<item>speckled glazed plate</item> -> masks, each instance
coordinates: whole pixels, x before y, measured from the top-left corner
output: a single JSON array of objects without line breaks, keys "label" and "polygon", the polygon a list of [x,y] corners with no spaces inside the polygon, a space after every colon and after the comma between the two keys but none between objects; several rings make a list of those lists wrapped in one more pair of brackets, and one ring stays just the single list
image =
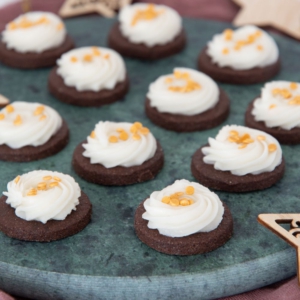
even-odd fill
[{"label": "speckled glazed plate", "polygon": [[[148,85],[160,75],[172,71],[173,67],[183,66],[195,68],[198,54],[213,34],[220,32],[231,24],[210,21],[185,19],[184,24],[188,37],[188,45],[182,53],[156,62],[147,62],[125,59],[131,82],[131,89],[123,101],[99,108],[86,108],[71,106],[60,102],[47,93],[47,79],[50,69],[23,71],[0,65],[0,93],[11,99],[45,103],[58,110],[68,123],[71,131],[70,143],[64,150],[55,156],[35,162],[25,163],[0,162],[0,190],[5,191],[7,180],[12,180],[15,176],[36,169],[55,170],[73,175],[93,204],[92,222],[81,233],[60,241],[45,243],[23,242],[9,238],[0,232],[0,288],[11,293],[35,299],[157,299],[209,299],[242,292],[272,283],[295,274],[295,251],[257,223],[256,218],[259,213],[300,212],[299,196],[300,192],[299,146],[282,146],[286,162],[286,174],[278,184],[264,191],[244,194],[232,194],[217,192],[220,197],[231,209],[234,220],[234,234],[231,240],[222,247],[208,254],[187,257],[169,256],[156,252],[140,242],[135,235],[133,227],[133,217],[136,206],[155,190],[159,190],[181,178],[193,180],[190,169],[191,156],[197,148],[206,143],[209,136],[215,136],[220,127],[202,132],[180,134],[162,129],[152,124],[144,114],[144,101]],[[165,166],[155,179],[145,183],[122,187],[105,187],[85,182],[75,174],[71,167],[71,157],[74,149],[90,132],[98,120],[127,121],[142,121],[160,141],[165,151]],[[114,21],[96,17],[69,19],[66,23],[69,31],[78,46],[95,45],[105,46],[107,33]],[[231,112],[227,124],[243,124],[245,111],[249,102],[259,94],[262,85],[238,86],[221,84],[222,88],[226,91],[231,99]],[[275,79],[300,81],[300,45],[295,41],[275,35],[280,49],[282,60],[282,71]]]}]

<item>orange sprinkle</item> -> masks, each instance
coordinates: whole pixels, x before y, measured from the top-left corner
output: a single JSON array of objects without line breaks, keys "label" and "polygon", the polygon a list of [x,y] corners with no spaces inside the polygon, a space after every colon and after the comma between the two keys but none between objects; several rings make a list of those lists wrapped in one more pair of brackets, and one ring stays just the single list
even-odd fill
[{"label": "orange sprinkle", "polygon": [[292,97],[292,95],[287,89],[283,89],[281,92],[281,95],[286,99],[288,99]]},{"label": "orange sprinkle", "polygon": [[92,47],[93,55],[98,56],[102,55],[101,54],[101,53],[97,47]]},{"label": "orange sprinkle", "polygon": [[229,53],[229,49],[228,48],[224,48],[222,51],[223,54],[226,55]]},{"label": "orange sprinkle", "polygon": [[73,62],[74,63],[78,61],[78,59],[74,56],[73,55],[70,59],[72,63]]},{"label": "orange sprinkle", "polygon": [[130,128],[130,132],[133,133],[137,133],[138,130],[135,125],[132,125]]},{"label": "orange sprinkle", "polygon": [[12,22],[8,24],[8,28],[9,30],[13,30],[17,29],[17,27],[16,23]]},{"label": "orange sprinkle", "polygon": [[277,150],[277,146],[274,144],[269,144],[268,147],[269,152],[275,152],[273,151]]},{"label": "orange sprinkle", "polygon": [[33,115],[34,114],[36,116],[42,114],[45,108],[44,106],[38,106],[34,111]]},{"label": "orange sprinkle", "polygon": [[143,127],[138,131],[142,134],[145,135],[149,134],[150,130],[148,128],[144,127]]},{"label": "orange sprinkle", "polygon": [[293,90],[297,89],[298,86],[297,83],[293,82],[290,83],[290,88]]},{"label": "orange sprinkle", "polygon": [[62,181],[61,180],[61,178],[57,176],[53,176],[53,180],[57,181],[58,182]]},{"label": "orange sprinkle", "polygon": [[43,179],[44,181],[48,181],[52,179],[52,176],[48,175],[49,176],[44,176]]},{"label": "orange sprinkle", "polygon": [[231,130],[230,133],[230,135],[238,135],[240,134],[236,131],[235,130]]},{"label": "orange sprinkle", "polygon": [[263,46],[261,45],[257,45],[257,50],[262,51],[263,50]]},{"label": "orange sprinkle", "polygon": [[118,141],[118,137],[112,135],[112,136],[109,137],[109,142],[112,143],[117,143]]},{"label": "orange sprinkle", "polygon": [[272,109],[276,107],[276,104],[271,104],[269,107],[269,109]]},{"label": "orange sprinkle", "polygon": [[37,190],[33,188],[31,189],[27,192],[27,196],[35,196],[37,194]]},{"label": "orange sprinkle", "polygon": [[263,33],[259,30],[258,29],[255,33],[256,38],[257,37],[260,37],[262,34]]},{"label": "orange sprinkle", "polygon": [[170,202],[170,197],[166,196],[162,198],[162,202],[166,204],[169,204]]},{"label": "orange sprinkle", "polygon": [[238,149],[242,149],[247,147],[247,144],[243,144],[239,145]]},{"label": "orange sprinkle", "polygon": [[18,126],[22,124],[22,119],[20,115],[17,115],[14,121],[13,122],[15,126]]},{"label": "orange sprinkle", "polygon": [[159,16],[163,11],[164,10],[156,10],[154,4],[149,4],[144,10],[142,9],[138,9],[133,17],[131,22],[131,26],[135,26],[139,21],[146,20],[151,20]]},{"label": "orange sprinkle", "polygon": [[136,122],[133,124],[137,129],[141,129],[143,127],[142,123],[138,122]]},{"label": "orange sprinkle", "polygon": [[7,105],[5,108],[7,112],[7,113],[11,113],[15,110],[14,109],[12,105]]},{"label": "orange sprinkle", "polygon": [[194,187],[192,186],[187,186],[185,190],[186,192],[186,194],[191,195],[195,194],[194,193]]},{"label": "orange sprinkle", "polygon": [[190,205],[189,199],[181,199],[183,200],[179,200],[181,201],[179,202],[181,206],[186,206]]},{"label": "orange sprinkle", "polygon": [[122,131],[119,135],[119,139],[120,139],[124,141],[128,140],[129,136],[128,135],[125,131]]},{"label": "orange sprinkle", "polygon": [[134,140],[140,140],[141,138],[141,136],[139,134],[135,133],[136,134],[132,134],[134,135],[132,136]]},{"label": "orange sprinkle", "polygon": [[86,54],[85,56],[84,54],[83,60],[87,62],[91,62],[93,59],[92,55],[90,54]]},{"label": "orange sprinkle", "polygon": [[4,119],[5,117],[5,116],[2,112],[0,115],[0,121]]},{"label": "orange sprinkle", "polygon": [[91,139],[92,138],[96,138],[96,134],[95,131],[92,131],[90,134]]},{"label": "orange sprinkle", "polygon": [[40,116],[39,121],[41,121],[47,118],[47,116],[43,114],[44,115]]},{"label": "orange sprinkle", "polygon": [[50,189],[51,188],[55,187],[59,185],[59,182],[55,181],[56,182],[51,182],[49,185]]},{"label": "orange sprinkle", "polygon": [[62,30],[64,28],[64,24],[63,23],[59,23],[56,28],[58,29],[56,30]]},{"label": "orange sprinkle", "polygon": [[165,80],[165,83],[170,83],[174,80],[170,77],[167,77]]},{"label": "orange sprinkle", "polygon": [[257,135],[257,140],[266,140],[266,137],[261,135],[259,135],[258,137]]},{"label": "orange sprinkle", "polygon": [[279,94],[281,94],[281,90],[277,88],[272,90],[272,94],[275,96]]},{"label": "orange sprinkle", "polygon": [[170,201],[170,205],[173,206],[179,206],[179,200],[175,198],[171,198]]},{"label": "orange sprinkle", "polygon": [[14,180],[15,183],[17,184],[19,181],[21,177],[19,174]]},{"label": "orange sprinkle", "polygon": [[232,39],[233,31],[232,29],[226,29],[226,31],[225,29],[223,33],[225,37],[225,40],[231,40]]},{"label": "orange sprinkle", "polygon": [[37,185],[37,190],[46,190],[47,188],[47,183],[46,182],[42,182]]},{"label": "orange sprinkle", "polygon": [[247,41],[248,44],[250,44],[254,42],[256,37],[254,36],[256,35],[249,35]]},{"label": "orange sprinkle", "polygon": [[191,205],[195,202],[191,199],[189,199],[190,206]]},{"label": "orange sprinkle", "polygon": [[109,59],[110,58],[110,54],[105,54],[104,57],[104,59]]}]

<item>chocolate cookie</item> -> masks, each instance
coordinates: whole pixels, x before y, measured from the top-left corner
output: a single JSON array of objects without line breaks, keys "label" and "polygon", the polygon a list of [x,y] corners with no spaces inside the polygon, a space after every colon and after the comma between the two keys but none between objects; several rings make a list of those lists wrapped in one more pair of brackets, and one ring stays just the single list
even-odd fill
[{"label": "chocolate cookie", "polygon": [[220,88],[220,95],[219,100],[216,106],[202,113],[196,115],[188,116],[179,114],[163,113],[159,112],[155,107],[150,106],[150,100],[146,98],[145,106],[146,114],[152,122],[161,127],[179,132],[187,132],[191,131],[204,130],[215,127],[225,121],[229,114],[230,106],[230,102],[225,92]]},{"label": "chocolate cookie", "polygon": [[75,87],[70,87],[65,85],[62,77],[57,74],[57,66],[51,70],[48,81],[48,88],[51,94],[59,100],[66,103],[74,105],[83,106],[100,106],[112,103],[122,99],[127,92],[129,88],[129,80],[127,75],[123,82],[119,82],[113,90],[103,89],[98,92],[88,91],[77,91]]},{"label": "chocolate cookie", "polygon": [[65,238],[79,232],[85,228],[90,221],[92,210],[92,206],[86,194],[82,192],[79,201],[80,203],[76,206],[76,210],[71,212],[66,218],[65,220],[51,220],[44,224],[38,221],[27,221],[16,216],[15,209],[6,203],[7,196],[2,196],[0,199],[0,230],[5,234],[10,237],[21,240],[29,241],[48,242]]},{"label": "chocolate cookie", "polygon": [[215,170],[214,165],[204,163],[203,159],[204,155],[202,152],[202,148],[208,146],[207,144],[196,151],[192,158],[191,166],[192,174],[196,178],[198,182],[209,188],[229,192],[247,192],[265,189],[273,185],[283,177],[284,173],[285,165],[284,158],[282,158],[281,164],[275,168],[272,172],[265,172],[257,175],[249,174],[242,176],[233,175],[230,171],[225,171]]},{"label": "chocolate cookie", "polygon": [[267,127],[263,121],[256,121],[254,117],[251,113],[254,107],[254,101],[257,99],[254,99],[249,105],[246,112],[245,117],[245,122],[246,126],[263,131],[271,135],[277,139],[281,144],[288,144],[292,145],[299,144],[300,142],[300,128],[298,127],[293,128],[290,130],[286,130],[279,127]]},{"label": "chocolate cookie", "polygon": [[211,57],[207,53],[207,47],[200,53],[198,59],[198,69],[205,73],[217,81],[233,84],[252,84],[266,81],[274,76],[279,72],[280,68],[280,61],[279,59],[273,64],[262,68],[258,67],[247,70],[235,70],[229,67],[219,67],[217,64],[213,63]]},{"label": "chocolate cookie", "polygon": [[0,160],[10,161],[17,162],[25,162],[37,160],[53,155],[59,152],[68,144],[69,138],[69,130],[66,122],[63,120],[62,126],[58,132],[54,135],[44,144],[36,147],[34,146],[27,146],[17,149],[13,149],[5,145],[0,145]]},{"label": "chocolate cookie", "polygon": [[84,157],[82,154],[85,150],[82,145],[83,144],[87,143],[87,141],[84,141],[76,147],[73,156],[72,164],[75,171],[78,175],[87,181],[98,184],[103,185],[126,185],[143,182],[152,179],[156,176],[163,166],[164,160],[163,150],[158,141],[157,144],[157,149],[154,156],[150,159],[146,161],[142,164],[138,166],[126,167],[119,166],[111,168],[106,168],[100,164],[90,164],[90,158]]},{"label": "chocolate cookie", "polygon": [[186,43],[186,39],[184,29],[174,38],[174,40],[164,45],[158,45],[151,47],[149,47],[142,43],[136,44],[132,43],[124,36],[122,34],[120,30],[120,23],[118,22],[113,25],[113,26],[109,34],[108,39],[108,46],[118,52],[122,55],[135,58],[147,60],[154,60],[159,59],[173,55],[179,52],[184,48]]},{"label": "chocolate cookie", "polygon": [[144,204],[144,200],[138,207],[135,214],[134,226],[137,237],[144,243],[150,247],[162,253],[173,255],[193,255],[212,251],[226,243],[231,238],[233,231],[233,221],[231,213],[229,209],[223,201],[224,209],[225,207],[223,218],[218,227],[212,231],[208,232],[201,232],[190,235],[189,236],[172,238],[167,236],[161,235],[157,229],[149,229],[147,225],[148,221],[143,219],[142,216],[145,211]]},{"label": "chocolate cookie", "polygon": [[16,51],[12,49],[7,49],[6,44],[0,41],[0,62],[8,66],[16,68],[27,69],[32,69],[55,66],[56,60],[64,53],[74,48],[74,43],[72,39],[67,35],[65,40],[62,45],[55,48],[50,49],[40,53],[31,52],[21,53]]}]

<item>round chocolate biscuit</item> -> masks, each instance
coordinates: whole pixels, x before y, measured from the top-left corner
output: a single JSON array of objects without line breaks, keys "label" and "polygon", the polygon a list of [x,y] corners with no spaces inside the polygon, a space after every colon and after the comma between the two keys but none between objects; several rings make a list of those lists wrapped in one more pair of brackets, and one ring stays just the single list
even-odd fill
[{"label": "round chocolate biscuit", "polygon": [[263,82],[267,81],[278,73],[280,69],[280,62],[279,58],[274,64],[269,65],[265,67],[257,67],[247,70],[235,70],[229,67],[220,67],[212,61],[211,57],[207,53],[207,46],[200,54],[198,58],[198,69],[205,73],[212,78],[217,81],[232,84],[251,84]]},{"label": "round chocolate biscuit", "polygon": [[27,69],[32,69],[55,66],[56,60],[61,57],[62,54],[74,48],[74,43],[70,36],[67,35],[65,40],[60,46],[44,51],[40,53],[32,52],[28,52],[22,53],[6,47],[6,44],[0,41],[0,62],[8,66],[16,68]]},{"label": "round chocolate biscuit", "polygon": [[45,144],[38,146],[25,146],[21,148],[17,149],[13,149],[6,145],[0,145],[0,160],[16,162],[24,162],[33,161],[45,158],[53,155],[59,152],[68,144],[69,138],[69,131],[67,123],[63,120],[62,125],[58,132],[49,139]]},{"label": "round chocolate biscuit", "polygon": [[144,204],[144,200],[138,207],[135,214],[134,226],[137,237],[144,243],[150,247],[160,252],[171,255],[194,255],[209,252],[214,250],[226,243],[231,237],[233,233],[233,221],[231,213],[229,209],[223,201],[224,211],[223,219],[217,228],[209,232],[200,232],[184,237],[175,237],[175,238],[162,235],[157,229],[149,229],[147,225],[148,221],[143,219],[142,216],[145,211]]},{"label": "round chocolate biscuit", "polygon": [[119,166],[111,168],[106,168],[101,164],[90,164],[90,158],[85,157],[82,155],[85,150],[82,145],[83,144],[87,143],[87,141],[84,141],[76,147],[73,156],[72,164],[75,171],[78,175],[87,181],[98,184],[103,185],[113,185],[117,186],[126,185],[147,181],[152,179],[156,176],[163,166],[164,162],[164,157],[163,150],[161,146],[157,140],[157,149],[154,156],[140,165],[136,166],[129,167],[125,167]]},{"label": "round chocolate biscuit", "polygon": [[79,203],[76,207],[76,210],[71,212],[64,220],[50,220],[45,224],[38,221],[27,221],[16,216],[15,209],[6,203],[7,196],[2,196],[0,199],[0,231],[12,238],[28,241],[47,242],[62,239],[75,234],[84,229],[90,221],[92,210],[92,205],[89,200],[89,199],[85,193],[81,192],[81,195],[79,199]]},{"label": "round chocolate biscuit", "polygon": [[171,41],[166,44],[162,45],[156,45],[152,47],[149,47],[143,43],[136,44],[131,42],[121,33],[120,28],[120,23],[118,22],[113,25],[113,26],[108,36],[108,46],[124,56],[130,57],[147,60],[155,60],[170,56],[175,54],[181,51],[185,47],[186,41],[186,37],[183,28],[180,33]]},{"label": "round chocolate biscuit", "polygon": [[249,174],[242,176],[233,175],[230,171],[224,171],[216,170],[212,164],[207,164],[203,162],[204,155],[201,148],[209,146],[207,144],[196,151],[192,158],[191,167],[192,173],[195,178],[203,185],[211,189],[219,190],[227,192],[247,192],[266,189],[273,185],[283,177],[285,168],[285,162],[283,156],[281,164],[276,167],[272,172],[265,172],[257,175]]},{"label": "round chocolate biscuit", "polygon": [[190,116],[178,114],[164,113],[159,112],[157,108],[150,106],[150,100],[146,97],[145,108],[146,114],[151,121],[157,125],[166,129],[175,131],[180,132],[185,132],[205,130],[211,128],[215,127],[219,125],[226,120],[229,114],[230,108],[230,102],[225,92],[220,88],[220,95],[219,100],[216,105],[212,108],[202,113]]},{"label": "round chocolate biscuit", "polygon": [[51,70],[48,81],[48,88],[50,92],[54,97],[63,102],[74,105],[81,106],[100,106],[112,103],[122,99],[129,90],[129,80],[127,75],[125,80],[116,84],[113,90],[105,89],[98,91],[100,92],[88,91],[77,91],[75,87],[70,87],[65,85],[62,77],[57,74],[57,66]]},{"label": "round chocolate biscuit", "polygon": [[248,127],[263,131],[271,135],[277,139],[281,144],[286,144],[291,145],[300,144],[300,129],[299,127],[295,127],[289,130],[284,129],[279,127],[267,127],[263,121],[256,121],[254,117],[251,113],[254,107],[254,101],[257,99],[254,99],[249,105],[246,112],[245,117],[245,123]]}]

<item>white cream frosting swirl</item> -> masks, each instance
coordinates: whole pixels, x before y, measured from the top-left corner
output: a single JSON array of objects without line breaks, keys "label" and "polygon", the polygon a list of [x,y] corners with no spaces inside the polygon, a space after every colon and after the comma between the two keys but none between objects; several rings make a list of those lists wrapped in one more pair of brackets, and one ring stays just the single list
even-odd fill
[{"label": "white cream frosting swirl", "polygon": [[6,45],[8,49],[13,49],[20,53],[31,52],[39,53],[49,49],[58,47],[64,42],[66,35],[66,29],[61,19],[55,14],[47,12],[29,12],[18,17],[11,22],[7,24],[5,29],[2,33],[2,40]]},{"label": "white cream frosting swirl", "polygon": [[274,82],[266,83],[262,90],[261,96],[254,101],[254,107],[251,113],[254,117],[256,121],[263,121],[267,127],[279,127],[284,129],[289,130],[295,127],[300,127],[300,83],[296,83],[285,81],[272,81]]},{"label": "white cream frosting swirl", "polygon": [[212,40],[208,43],[207,54],[211,57],[212,61],[220,67],[230,67],[236,70],[246,70],[257,67],[264,67],[273,64],[278,60],[279,52],[278,48],[273,38],[266,32],[252,25],[248,25],[239,28],[235,31],[227,30],[224,33],[215,35]]},{"label": "white cream frosting swirl", "polygon": [[257,130],[242,126],[234,125],[228,125],[223,127],[215,138],[208,138],[209,147],[204,147],[202,151],[204,155],[203,161],[208,164],[213,164],[216,170],[229,171],[234,175],[241,176],[248,174],[254,174],[254,175],[273,171],[282,161],[282,151],[280,145],[277,140],[267,133]]},{"label": "white cream frosting swirl", "polygon": [[[120,11],[119,15],[120,29],[123,35],[132,43],[144,43],[147,47],[152,47],[156,45],[163,45],[175,39],[182,29],[182,23],[180,15],[173,9],[164,5],[158,5],[143,3],[138,3],[126,6]],[[140,13],[141,18],[136,17]],[[144,13],[145,18],[142,17]]]},{"label": "white cream frosting swirl", "polygon": [[[7,198],[6,203],[15,209],[15,214],[19,217],[27,221],[39,221],[45,224],[48,220],[64,220],[76,207],[79,203],[79,198],[81,194],[80,187],[71,176],[57,172],[42,170],[36,170],[17,177],[12,181],[7,184],[7,192],[2,192]],[[47,176],[52,178],[48,180],[44,180]],[[38,188],[39,183],[43,189]]]},{"label": "white cream frosting swirl", "polygon": [[112,90],[118,82],[124,81],[126,73],[125,64],[121,56],[113,50],[107,48],[93,47],[83,47],[71,50],[68,52],[63,54],[57,62],[58,67],[57,72],[64,80],[65,85],[74,87],[79,91],[92,91],[97,92],[104,89]]},{"label": "white cream frosting swirl", "polygon": [[[223,219],[224,209],[223,205],[218,196],[207,188],[198,183],[192,182],[183,179],[181,180],[176,180],[172,185],[168,186],[160,191],[154,191],[144,203],[144,207],[146,211],[142,216],[143,219],[148,220],[148,228],[158,230],[160,234],[172,237],[181,237],[190,235],[199,232],[208,232],[217,228]],[[188,198],[193,200],[193,204],[186,206],[174,206],[162,202],[162,199],[171,195],[177,192],[184,192],[188,186],[192,186],[194,188],[194,192],[192,195],[188,195]]]},{"label": "white cream frosting swirl", "polygon": [[[173,74],[164,75],[159,77],[156,81],[150,84],[147,97],[150,101],[150,106],[155,107],[158,111],[163,113],[180,114],[190,116],[202,113],[214,107],[217,103],[219,99],[219,89],[216,83],[209,77],[203,73],[189,68],[175,68]],[[190,88],[190,90],[185,91],[189,86],[189,81],[190,79],[191,84],[196,83],[196,88]],[[188,74],[188,80],[184,79],[184,74]],[[182,90],[177,91],[178,87],[182,87]]]},{"label": "white cream frosting swirl", "polygon": [[[118,166],[128,167],[140,165],[154,156],[157,146],[156,140],[152,134],[147,128],[140,126],[140,129],[132,130],[132,127],[136,124],[142,124],[140,123],[136,123],[118,122],[120,123],[106,121],[104,122],[100,121],[96,126],[93,132],[87,138],[87,144],[83,144],[85,151],[83,152],[83,156],[90,158],[90,164],[101,164],[107,168],[112,168]],[[135,130],[135,134],[131,132]]]},{"label": "white cream frosting swirl", "polygon": [[0,111],[0,145],[6,144],[8,146],[13,149],[18,149],[25,146],[39,146],[45,144],[52,136],[58,132],[62,125],[62,118],[55,110],[48,106],[38,103],[32,103],[20,101],[16,101],[7,106]]}]

